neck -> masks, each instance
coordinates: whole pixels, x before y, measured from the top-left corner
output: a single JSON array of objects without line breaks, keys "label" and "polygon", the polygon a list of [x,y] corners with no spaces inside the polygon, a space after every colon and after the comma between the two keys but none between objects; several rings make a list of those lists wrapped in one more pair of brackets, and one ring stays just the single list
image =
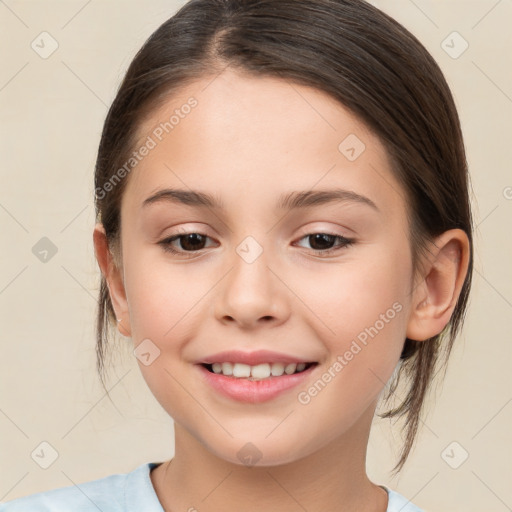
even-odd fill
[{"label": "neck", "polygon": [[282,512],[295,512],[301,508],[310,512],[333,510],[344,512],[386,512],[388,499],[386,491],[369,480],[365,468],[366,450],[373,411],[372,407],[364,419],[367,428],[362,429],[359,422],[341,437],[334,440],[315,452],[290,463],[273,466],[246,466],[232,463],[216,456],[179,424],[175,422],[175,456],[169,461],[157,467],[150,475],[156,492],[165,512],[175,512],[179,510],[210,512],[220,511],[229,512],[241,510],[249,512],[265,510],[278,510]]}]

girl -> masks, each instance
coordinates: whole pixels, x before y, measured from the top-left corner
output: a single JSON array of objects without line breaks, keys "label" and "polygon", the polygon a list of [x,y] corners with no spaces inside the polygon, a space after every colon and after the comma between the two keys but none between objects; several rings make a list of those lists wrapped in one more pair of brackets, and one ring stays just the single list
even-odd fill
[{"label": "girl", "polygon": [[406,439],[395,470],[401,470],[413,446],[422,407],[442,352],[448,355],[462,323],[471,284],[473,251],[467,168],[458,117],[452,96],[439,68],[422,45],[397,22],[362,0],[191,0],[153,34],[133,60],[107,116],[98,153],[95,178],[97,218],[93,241],[102,276],[97,324],[98,369],[103,380],[111,325],[134,343],[134,353],[149,388],[175,422],[175,455],[170,461],[146,463],[131,472],[13,500],[0,507],[1,511],[229,511],[233,510],[409,512],[421,510],[398,493],[367,478],[365,459],[370,428],[379,400],[392,398],[398,383],[404,380],[408,390],[403,401],[383,415],[406,419]]}]

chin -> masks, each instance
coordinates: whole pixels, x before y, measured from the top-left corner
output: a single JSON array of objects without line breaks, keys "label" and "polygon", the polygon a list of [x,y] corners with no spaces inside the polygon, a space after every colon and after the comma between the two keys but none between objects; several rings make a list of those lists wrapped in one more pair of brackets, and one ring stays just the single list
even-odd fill
[{"label": "chin", "polygon": [[277,438],[273,441],[265,440],[259,440],[251,441],[232,439],[229,447],[225,445],[225,451],[217,443],[214,450],[209,446],[208,448],[213,454],[229,463],[248,468],[259,467],[259,468],[280,466],[292,463],[305,457],[316,449],[312,447],[308,453],[303,445],[299,447],[298,441],[291,445]]}]

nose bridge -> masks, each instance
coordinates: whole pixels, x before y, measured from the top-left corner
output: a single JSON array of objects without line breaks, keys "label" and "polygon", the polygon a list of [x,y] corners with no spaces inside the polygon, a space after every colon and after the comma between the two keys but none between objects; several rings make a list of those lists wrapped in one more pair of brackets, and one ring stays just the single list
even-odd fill
[{"label": "nose bridge", "polygon": [[[227,276],[216,305],[216,313],[219,319],[228,317],[243,324],[252,324],[263,318],[267,319],[282,320],[286,314],[285,298],[279,281],[272,270],[274,265],[271,255],[275,253],[268,245],[270,237],[265,237],[263,230],[261,235],[246,235],[234,249],[234,254],[230,261],[231,270]],[[261,243],[256,237],[260,238]]]},{"label": "nose bridge", "polygon": [[271,251],[268,246],[268,240],[262,240],[261,234],[258,238],[262,241],[258,241],[254,235],[247,235],[235,248],[235,252],[232,262],[234,268],[231,273],[230,284],[234,292],[238,295],[237,300],[242,302],[246,296],[247,302],[260,302],[268,300],[272,286],[271,280],[272,280],[270,268],[272,264],[269,257]]}]

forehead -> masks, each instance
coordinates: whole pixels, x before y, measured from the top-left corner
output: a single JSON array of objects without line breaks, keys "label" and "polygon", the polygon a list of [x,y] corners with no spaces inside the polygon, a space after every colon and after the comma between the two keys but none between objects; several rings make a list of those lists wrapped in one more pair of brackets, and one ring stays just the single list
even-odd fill
[{"label": "forehead", "polygon": [[393,176],[385,147],[367,126],[336,100],[320,90],[277,78],[249,75],[228,69],[219,75],[204,77],[173,94],[139,126],[136,150],[146,144],[151,147],[132,170],[122,203],[139,208],[150,193],[166,186],[208,191],[229,205],[230,199],[244,197],[262,202],[281,197],[285,191],[335,187],[342,187],[370,197],[385,210],[403,199],[403,192]]}]

